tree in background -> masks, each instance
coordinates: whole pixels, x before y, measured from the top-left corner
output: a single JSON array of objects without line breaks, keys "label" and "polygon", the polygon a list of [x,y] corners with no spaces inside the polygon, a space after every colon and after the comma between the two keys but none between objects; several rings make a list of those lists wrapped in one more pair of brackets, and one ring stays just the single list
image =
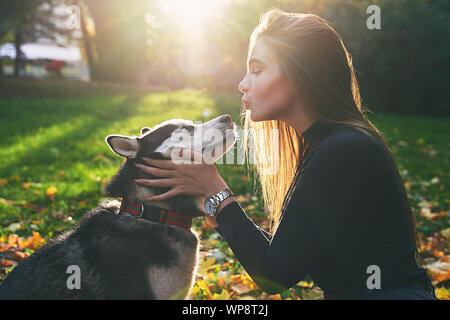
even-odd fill
[{"label": "tree in background", "polygon": [[94,34],[94,27],[88,28],[88,21],[92,21],[88,12],[88,9],[86,5],[78,0],[73,0],[71,3],[79,8],[80,16],[80,24],[82,40],[84,51],[89,69],[90,73],[91,80],[97,80],[97,73],[95,67],[95,56],[94,49],[92,41]]},{"label": "tree in background", "polygon": [[[449,24],[450,2],[446,0],[305,0],[282,0],[278,2],[280,9],[289,12],[314,13],[328,20],[341,36],[353,59],[353,63],[360,86],[363,105],[374,111],[384,111],[402,114],[410,113],[436,115],[450,115],[448,104],[450,92],[447,88],[449,82],[450,52],[447,48],[450,41],[450,31]],[[369,15],[365,10],[374,3],[381,8],[381,30],[366,28],[366,21]]]},{"label": "tree in background", "polygon": [[[8,33],[10,29],[10,20],[7,19],[7,15],[10,13],[6,10],[0,10],[0,44],[2,44]],[[4,75],[3,74],[3,61],[1,55],[0,57],[0,76]]]},{"label": "tree in background", "polygon": [[145,72],[146,60],[146,42],[145,23],[144,16],[153,2],[149,0],[135,0],[131,1],[113,0],[104,1],[88,0],[83,0],[95,24],[95,38],[92,40],[95,45],[96,59],[92,53],[94,61],[94,78],[99,80],[137,83],[140,78],[142,72]]},{"label": "tree in background", "polygon": [[10,31],[13,34],[16,54],[14,65],[14,75],[18,76],[23,64],[23,55],[20,47],[25,43],[35,41],[41,38],[47,38],[55,40],[58,35],[70,36],[71,31],[66,28],[62,28],[59,24],[64,17],[59,17],[55,14],[54,9],[55,5],[60,4],[62,1],[52,0],[2,0],[0,3],[0,12],[2,12],[0,31],[5,34]]},{"label": "tree in background", "polygon": [[259,23],[260,15],[268,8],[280,5],[280,1],[271,0],[249,1],[233,0],[217,14],[220,18],[213,17],[209,20],[210,24],[206,31],[207,37],[207,42],[216,48],[211,54],[212,56],[219,52],[219,58],[214,60],[218,65],[216,73],[221,75],[213,77],[210,82],[210,88],[219,91],[236,91],[238,84],[246,74],[247,70],[246,63],[250,34]]}]

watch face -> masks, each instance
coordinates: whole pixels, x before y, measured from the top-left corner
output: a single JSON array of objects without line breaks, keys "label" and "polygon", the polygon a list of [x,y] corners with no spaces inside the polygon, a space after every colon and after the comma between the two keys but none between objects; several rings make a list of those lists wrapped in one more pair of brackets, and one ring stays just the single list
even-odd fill
[{"label": "watch face", "polygon": [[204,203],[205,210],[208,215],[214,215],[216,211],[216,207],[215,209],[214,205],[211,200],[207,199],[206,199]]}]

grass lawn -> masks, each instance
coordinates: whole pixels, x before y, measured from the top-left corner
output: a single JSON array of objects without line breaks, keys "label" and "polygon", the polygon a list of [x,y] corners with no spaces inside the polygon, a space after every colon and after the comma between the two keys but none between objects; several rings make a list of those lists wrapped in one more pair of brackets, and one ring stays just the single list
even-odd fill
[{"label": "grass lawn", "polygon": [[[153,91],[113,85],[22,81],[18,80],[0,80],[0,281],[23,258],[54,236],[72,227],[87,210],[95,207],[102,198],[102,188],[120,167],[122,159],[111,152],[104,140],[108,134],[137,135],[143,126],[152,126],[170,118],[181,118],[204,121],[227,112],[237,121],[240,105],[240,95],[212,94],[195,90],[184,90],[173,92],[163,90]],[[423,241],[424,258],[430,266],[429,270],[441,298],[450,298],[448,264],[450,228],[450,161],[450,118],[432,118],[377,114],[368,116],[384,134],[405,182]],[[258,289],[235,259],[227,244],[201,219],[195,219],[194,228],[202,235],[202,262],[193,294],[196,299],[235,299],[242,298],[273,299],[316,299],[321,297],[321,291],[310,281],[301,282],[295,288],[280,295],[269,296]],[[265,220],[259,191],[253,188],[255,182],[243,165],[218,165],[219,171],[239,198],[244,210],[259,224],[264,226]]]}]

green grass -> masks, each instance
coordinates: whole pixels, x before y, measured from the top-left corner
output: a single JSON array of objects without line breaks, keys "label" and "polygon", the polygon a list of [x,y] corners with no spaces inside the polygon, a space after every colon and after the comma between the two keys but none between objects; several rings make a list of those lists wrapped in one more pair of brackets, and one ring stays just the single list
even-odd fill
[{"label": "green grass", "polygon": [[[45,82],[32,82],[17,80],[10,82],[3,80],[0,92],[0,158],[0,238],[13,233],[25,237],[37,230],[44,238],[48,239],[72,227],[86,211],[95,207],[102,198],[102,188],[116,172],[123,160],[111,152],[105,142],[105,137],[110,134],[137,135],[142,127],[154,125],[171,118],[183,118],[198,121],[205,121],[224,113],[230,113],[237,122],[240,105],[239,95],[215,94],[192,90],[154,92],[143,88],[135,88],[113,85]],[[450,141],[450,118],[428,118],[417,116],[410,117],[380,114],[368,116],[379,130],[384,134],[404,180],[408,186],[409,195],[418,223],[418,229],[424,238],[450,227],[449,216],[429,219],[419,214],[427,207],[432,213],[444,211],[448,213],[450,205]],[[264,216],[259,192],[253,190],[254,181],[241,165],[217,165],[219,171],[235,193],[253,195],[243,205],[245,211],[253,218],[260,218]],[[233,256],[226,243],[211,240],[211,248],[221,249],[229,258]],[[57,189],[54,200],[49,199],[45,191],[52,186]],[[201,237],[206,241],[212,238],[213,230],[204,230]],[[234,261],[232,267],[236,273],[242,272],[242,267]],[[199,231],[204,219],[196,219],[194,226]],[[202,116],[206,108],[210,114],[207,119]]]},{"label": "green grass", "polygon": [[[450,129],[450,118],[432,118],[416,116],[377,115],[370,119],[383,133],[404,181],[409,188],[410,201],[419,223],[418,230],[425,236],[430,236],[434,233],[450,227]],[[433,212],[447,211],[447,218],[431,220],[421,218],[419,214],[424,208],[428,208]]]}]

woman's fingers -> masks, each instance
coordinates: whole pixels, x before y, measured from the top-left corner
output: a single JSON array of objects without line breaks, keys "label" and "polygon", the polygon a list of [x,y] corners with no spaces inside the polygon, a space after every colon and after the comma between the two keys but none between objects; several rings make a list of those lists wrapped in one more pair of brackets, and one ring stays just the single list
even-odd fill
[{"label": "woman's fingers", "polygon": [[171,179],[136,179],[133,181],[144,186],[161,187],[165,187],[172,186],[174,185],[174,181]]},{"label": "woman's fingers", "polygon": [[173,197],[179,194],[181,194],[174,188],[171,189],[165,193],[157,195],[155,195],[148,197],[148,200],[157,201],[165,200]]},{"label": "woman's fingers", "polygon": [[162,177],[171,177],[174,175],[172,171],[174,170],[159,169],[161,168],[152,167],[140,164],[135,164],[138,168],[145,172],[155,176]]},{"label": "woman's fingers", "polygon": [[155,167],[157,167],[163,169],[170,169],[172,170],[176,168],[176,164],[171,160],[166,160],[147,158],[143,157],[142,159],[147,163]]}]

